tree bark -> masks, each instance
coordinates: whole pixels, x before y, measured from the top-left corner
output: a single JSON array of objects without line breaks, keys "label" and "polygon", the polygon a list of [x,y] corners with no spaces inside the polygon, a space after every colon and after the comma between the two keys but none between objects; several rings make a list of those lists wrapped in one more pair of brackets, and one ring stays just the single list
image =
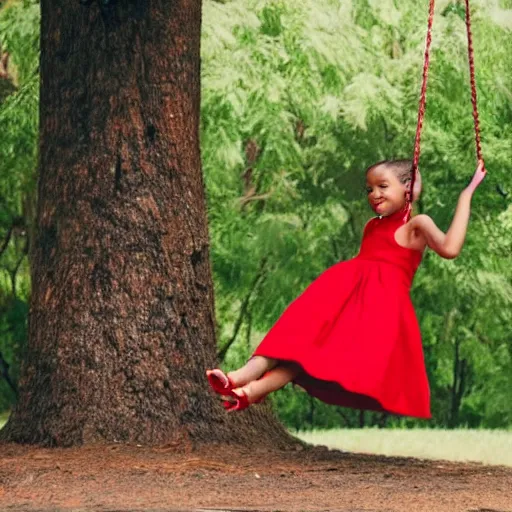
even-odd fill
[{"label": "tree bark", "polygon": [[208,389],[204,369],[215,366],[214,306],[203,179],[201,171],[198,130],[200,101],[200,0],[137,0],[117,2],[105,9],[94,3],[86,8],[77,1],[42,0],[40,134],[40,158],[36,237],[31,251],[32,283],[28,350],[20,381],[20,400],[1,436],[10,441],[65,446],[102,441],[150,444],[172,443],[179,447],[191,447],[203,442],[228,442],[271,444],[284,448],[296,444],[265,406],[228,416]]}]

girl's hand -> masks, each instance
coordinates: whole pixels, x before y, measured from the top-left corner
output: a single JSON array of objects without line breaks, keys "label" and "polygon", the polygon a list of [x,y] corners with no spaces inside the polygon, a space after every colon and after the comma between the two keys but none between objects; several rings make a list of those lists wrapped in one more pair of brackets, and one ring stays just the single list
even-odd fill
[{"label": "girl's hand", "polygon": [[478,166],[472,179],[472,180],[468,186],[467,189],[473,193],[483,180],[485,177],[487,172],[485,168],[483,160],[479,160]]},{"label": "girl's hand", "polygon": [[420,197],[422,189],[422,179],[421,174],[419,169],[416,169],[416,176],[414,184],[413,195],[413,202],[417,200]]}]

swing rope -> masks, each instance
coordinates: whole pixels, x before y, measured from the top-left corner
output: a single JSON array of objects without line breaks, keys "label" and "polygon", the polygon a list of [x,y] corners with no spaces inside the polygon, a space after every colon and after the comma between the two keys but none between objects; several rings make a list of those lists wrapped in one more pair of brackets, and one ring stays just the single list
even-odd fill
[{"label": "swing rope", "polygon": [[468,46],[468,58],[470,75],[471,91],[471,98],[473,109],[473,114],[475,134],[476,152],[478,160],[483,160],[481,145],[479,116],[477,106],[477,93],[475,76],[474,55],[472,39],[470,9],[469,0],[465,0],[466,10],[466,22]]},{"label": "swing rope", "polygon": [[[429,5],[429,11],[422,80],[416,132],[414,147],[411,184],[410,191],[410,202],[412,205],[413,197],[413,193],[420,156],[420,143],[426,107],[426,98],[429,64],[430,66],[430,50],[432,39],[432,31],[434,16],[435,4],[435,0],[430,0]],[[481,145],[480,128],[479,118],[477,106],[477,95],[475,75],[474,56],[471,28],[471,21],[469,0],[465,0],[465,17],[467,33],[468,47],[468,57],[470,77],[471,95],[475,133],[476,153],[478,160],[483,160]]]},{"label": "swing rope", "polygon": [[430,49],[432,38],[432,31],[434,16],[435,0],[430,0],[429,5],[429,13],[424,60],[422,82],[420,98],[414,148],[411,185],[410,190],[410,202],[412,205],[413,199],[413,193],[420,155],[420,145],[421,133],[426,107],[426,97],[428,74],[430,59]]}]

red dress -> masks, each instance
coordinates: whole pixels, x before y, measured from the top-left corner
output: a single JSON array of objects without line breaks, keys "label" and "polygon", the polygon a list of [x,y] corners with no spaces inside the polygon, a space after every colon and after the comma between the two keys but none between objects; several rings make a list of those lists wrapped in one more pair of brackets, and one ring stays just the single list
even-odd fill
[{"label": "red dress", "polygon": [[404,223],[404,214],[402,210],[388,217],[372,219],[365,228],[359,254],[353,259],[337,263],[324,272],[296,299],[291,303],[262,341],[253,354],[298,363],[303,370],[294,381],[312,395],[327,403],[359,409],[366,409],[422,418],[430,418],[430,395],[419,328],[409,293],[415,272],[421,261],[422,252],[402,247],[395,241],[395,231]]}]

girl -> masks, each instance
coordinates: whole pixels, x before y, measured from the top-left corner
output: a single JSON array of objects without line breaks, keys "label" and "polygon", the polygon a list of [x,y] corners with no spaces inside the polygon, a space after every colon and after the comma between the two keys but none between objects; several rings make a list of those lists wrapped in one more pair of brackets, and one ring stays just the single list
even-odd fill
[{"label": "girl", "polygon": [[[419,328],[409,294],[412,281],[427,246],[444,258],[455,258],[461,251],[467,230],[472,195],[485,176],[484,163],[480,161],[470,185],[461,193],[452,223],[446,234],[440,231],[429,216],[421,214],[411,218],[410,189],[412,173],[410,160],[381,161],[366,170],[368,201],[376,216],[365,225],[360,253],[353,259],[335,264],[323,273],[288,307],[257,348],[245,366],[226,375],[219,369],[207,370],[207,378],[214,391],[227,398],[224,404],[228,411],[242,410],[292,381],[302,387],[310,394],[328,403],[360,409],[366,409],[422,418],[430,418],[430,399]],[[413,201],[419,197],[421,185],[419,175],[414,187]]]}]

